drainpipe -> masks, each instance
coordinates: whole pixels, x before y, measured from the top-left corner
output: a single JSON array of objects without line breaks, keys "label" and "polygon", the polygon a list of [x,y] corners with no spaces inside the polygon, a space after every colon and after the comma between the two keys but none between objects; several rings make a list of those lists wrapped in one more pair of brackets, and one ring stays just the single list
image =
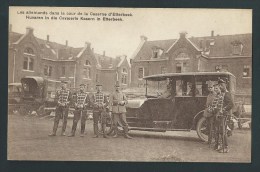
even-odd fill
[{"label": "drainpipe", "polygon": [[15,81],[15,72],[16,58],[16,54],[17,50],[15,48],[14,50],[14,57],[13,70],[13,77],[12,75],[13,84]]},{"label": "drainpipe", "polygon": [[76,86],[76,68],[77,60],[74,66],[74,89]]}]

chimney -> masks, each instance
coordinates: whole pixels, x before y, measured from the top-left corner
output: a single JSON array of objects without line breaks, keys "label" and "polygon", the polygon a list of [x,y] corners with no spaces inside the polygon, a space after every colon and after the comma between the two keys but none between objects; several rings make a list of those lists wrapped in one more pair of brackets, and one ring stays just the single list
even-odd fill
[{"label": "chimney", "polygon": [[9,24],[9,32],[12,32],[12,24]]},{"label": "chimney", "polygon": [[68,40],[66,40],[66,46],[68,46]]},{"label": "chimney", "polygon": [[181,33],[180,31],[180,38],[185,38],[187,34],[187,32],[186,31],[182,31]]},{"label": "chimney", "polygon": [[33,34],[33,30],[35,30],[31,27],[26,27],[26,34]]},{"label": "chimney", "polygon": [[94,53],[94,48],[92,48],[92,52]]},{"label": "chimney", "polygon": [[148,38],[146,36],[142,35],[140,37],[141,41],[147,41]]},{"label": "chimney", "polygon": [[103,51],[103,56],[105,56],[105,51]]},{"label": "chimney", "polygon": [[90,48],[91,47],[91,43],[87,42],[85,42],[85,47],[89,47]]},{"label": "chimney", "polygon": [[214,30],[212,30],[211,33],[211,37],[214,37]]},{"label": "chimney", "polygon": [[47,42],[49,42],[49,36],[48,34],[46,40],[47,38]]}]

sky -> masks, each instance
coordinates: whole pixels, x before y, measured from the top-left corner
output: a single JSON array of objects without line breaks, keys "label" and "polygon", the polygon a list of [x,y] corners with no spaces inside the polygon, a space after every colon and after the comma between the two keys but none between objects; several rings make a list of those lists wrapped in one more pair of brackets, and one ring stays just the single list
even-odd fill
[{"label": "sky", "polygon": [[[86,42],[90,42],[95,52],[101,54],[105,51],[106,55],[111,57],[115,57],[119,55],[127,55],[130,59],[140,43],[140,36],[145,35],[150,40],[178,39],[180,32],[186,31],[189,37],[209,36],[214,29],[214,35],[226,35],[235,34],[252,33],[252,10],[248,9],[188,9],[166,8],[107,8],[59,7],[10,7],[9,12],[9,24],[12,24],[12,31],[20,33],[25,33],[27,27],[32,27],[34,30],[34,35],[39,38],[44,39],[49,35],[50,41],[56,42],[64,45],[67,39],[69,46],[75,47],[83,47]],[[111,12],[129,14],[133,16],[122,16],[123,21],[103,21],[101,17],[108,17]],[[45,12],[48,14],[30,14],[30,17],[46,17],[56,16],[58,20],[32,19],[26,19],[26,11],[37,12]],[[92,18],[100,17],[101,21],[79,20],[59,20],[59,16],[68,17],[83,17]],[[60,15],[62,11],[67,15]],[[80,11],[82,15],[76,15]],[[59,15],[53,15],[53,13],[59,13]],[[71,14],[76,13],[75,16]],[[106,14],[108,16],[102,16]],[[114,18],[118,18],[116,15]]]}]

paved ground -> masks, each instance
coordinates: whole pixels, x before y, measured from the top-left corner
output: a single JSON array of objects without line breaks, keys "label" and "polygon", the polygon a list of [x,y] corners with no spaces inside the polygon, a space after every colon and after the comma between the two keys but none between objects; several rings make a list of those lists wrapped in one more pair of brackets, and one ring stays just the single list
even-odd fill
[{"label": "paved ground", "polygon": [[[101,138],[92,138],[93,133],[91,120],[87,120],[87,135],[81,139],[78,134],[73,138],[59,136],[53,137],[48,137],[48,135],[52,129],[53,121],[48,119],[30,118],[24,118],[23,116],[15,115],[9,115],[8,130],[8,160],[48,160],[71,161],[173,161],[178,162],[182,161],[187,162],[251,162],[251,134],[250,130],[235,130],[233,136],[229,139],[231,147],[230,152],[227,154],[218,153],[210,149],[206,144],[199,141],[195,132],[172,132],[160,133],[150,132],[132,131],[130,132],[134,139],[129,140],[122,137],[105,139]],[[71,129],[72,120],[68,120],[67,135]],[[61,128],[58,128],[58,135],[59,133]]]}]

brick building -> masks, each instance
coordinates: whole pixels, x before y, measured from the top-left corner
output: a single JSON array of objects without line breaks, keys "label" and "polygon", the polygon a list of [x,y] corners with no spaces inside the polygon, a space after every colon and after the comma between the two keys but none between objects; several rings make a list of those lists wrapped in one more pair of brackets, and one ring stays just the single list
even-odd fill
[{"label": "brick building", "polygon": [[20,82],[21,78],[25,76],[41,76],[54,83],[61,80],[65,80],[69,81],[69,87],[78,87],[80,83],[85,83],[87,86],[87,90],[95,87],[96,82],[102,83],[105,91],[112,91],[114,84],[118,79],[126,88],[129,84],[130,80],[130,64],[126,56],[119,56],[115,58],[106,56],[104,52],[103,55],[95,53],[89,42],[85,42],[84,46],[79,48],[75,48],[68,45],[68,41],[66,41],[64,45],[50,41],[50,35],[47,35],[46,40],[40,39],[35,36],[33,32],[34,28],[26,27],[26,33],[24,34],[13,32],[10,24],[9,33],[8,67],[8,83],[16,82]]},{"label": "brick building", "polygon": [[180,33],[180,37],[177,39],[162,40],[148,41],[147,37],[141,35],[141,41],[133,55],[131,62],[131,87],[141,87],[144,85],[143,76],[155,74],[174,72],[188,72],[211,71],[228,71],[234,74],[237,79],[237,94],[242,94],[251,95],[252,79],[252,34],[222,35],[224,36],[214,35],[214,31],[212,31],[211,36],[187,38],[187,33],[185,32]]}]

